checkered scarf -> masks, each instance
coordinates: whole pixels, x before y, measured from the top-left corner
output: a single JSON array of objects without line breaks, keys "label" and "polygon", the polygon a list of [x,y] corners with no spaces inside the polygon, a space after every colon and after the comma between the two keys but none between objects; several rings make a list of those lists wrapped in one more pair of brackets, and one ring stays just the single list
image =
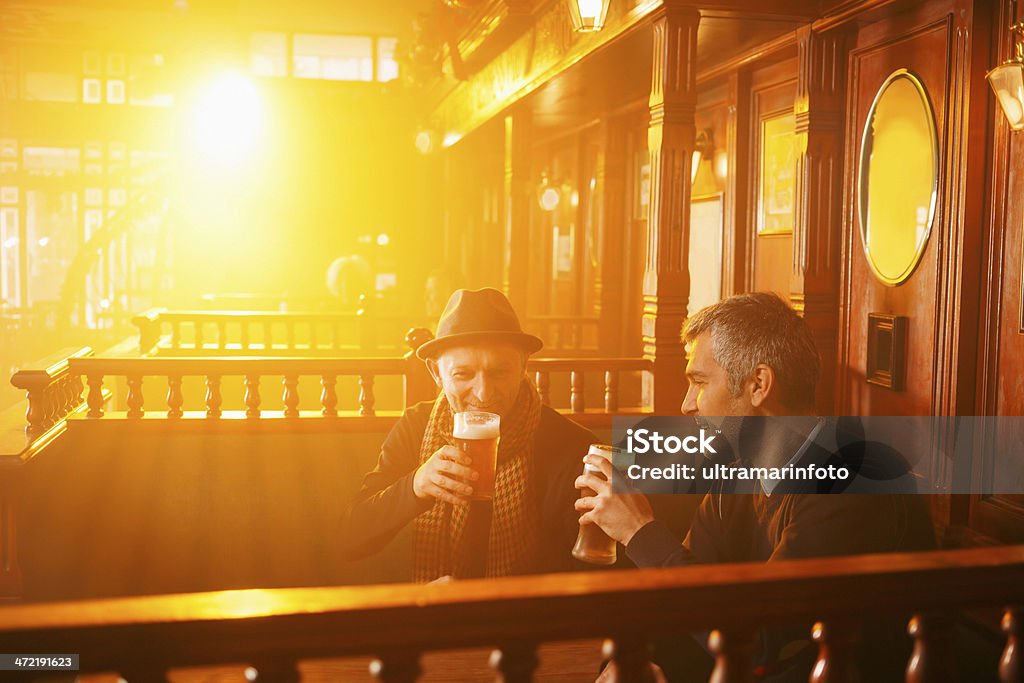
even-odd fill
[{"label": "checkered scarf", "polygon": [[[524,379],[511,414],[502,420],[491,523],[485,573],[488,577],[527,573],[537,545],[538,518],[530,488],[535,436],[541,413],[541,401],[533,384]],[[418,582],[427,582],[445,575],[464,576],[468,558],[473,549],[463,542],[468,507],[437,500],[431,509],[416,518],[413,546],[413,579]],[[426,462],[439,447],[453,444],[453,413],[443,391],[434,403],[421,445],[420,463]]]}]

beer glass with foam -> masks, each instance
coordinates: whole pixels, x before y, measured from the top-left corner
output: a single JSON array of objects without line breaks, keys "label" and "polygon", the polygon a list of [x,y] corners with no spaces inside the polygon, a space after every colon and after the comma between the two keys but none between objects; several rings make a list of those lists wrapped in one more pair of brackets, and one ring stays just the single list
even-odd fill
[{"label": "beer glass with foam", "polygon": [[[616,541],[608,536],[598,525],[591,523],[580,524],[578,538],[572,550],[572,555],[579,560],[593,564],[608,565],[615,564],[617,557],[617,550]],[[613,457],[615,450],[612,446],[599,444],[591,444],[588,454],[606,458],[610,462],[614,462]],[[592,472],[601,477],[599,468],[588,463],[584,467],[584,472]],[[588,488],[583,488],[580,493],[580,497],[595,496],[596,492]]]},{"label": "beer glass with foam", "polygon": [[477,480],[471,483],[473,489],[472,500],[491,500],[494,495],[498,445],[500,434],[500,417],[496,414],[479,411],[467,411],[454,414],[453,437],[455,446],[467,454],[472,460],[470,467],[479,474]]}]

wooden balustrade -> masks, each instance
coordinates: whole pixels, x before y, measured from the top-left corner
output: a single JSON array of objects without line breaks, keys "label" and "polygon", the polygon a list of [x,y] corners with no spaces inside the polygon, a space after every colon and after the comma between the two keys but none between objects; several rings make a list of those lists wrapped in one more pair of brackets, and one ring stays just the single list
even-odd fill
[{"label": "wooden balustrade", "polygon": [[174,311],[155,309],[134,317],[132,321],[139,331],[140,354],[158,356],[208,355],[214,356],[237,355],[330,356],[357,353],[368,355],[380,352],[404,352],[403,337],[410,324],[432,324],[433,321],[418,320],[407,315],[374,313],[366,306],[355,312],[300,312],[288,313],[260,311]]},{"label": "wooden balustrade", "polygon": [[607,414],[627,413],[632,415],[642,410],[620,411],[619,374],[625,372],[637,372],[650,373],[654,369],[650,359],[604,358],[583,358],[561,359],[537,358],[528,360],[527,371],[534,377],[542,402],[549,406],[551,402],[551,374],[556,373],[568,373],[570,380],[570,412],[576,414],[587,413],[584,376],[588,373],[602,375],[604,383],[604,404],[598,411]]},{"label": "wooden balustrade", "polygon": [[[398,376],[404,381],[404,405],[434,398],[436,389],[420,381],[408,381],[410,376],[427,374],[423,364],[412,355],[404,358],[112,358],[80,357],[69,359],[69,373],[87,378],[89,418],[102,418],[105,379],[125,377],[128,389],[125,418],[139,420],[149,413],[165,413],[168,419],[196,418],[217,419],[224,415],[223,400],[220,388],[222,377],[241,376],[244,383],[243,409],[247,418],[258,419],[268,412],[262,407],[261,380],[267,377],[281,377],[283,417],[293,419],[312,416],[300,412],[299,377],[318,376],[321,387],[317,417],[338,417],[338,398],[335,386],[338,376],[358,377],[359,390],[357,408],[359,416],[375,416],[374,379],[381,376]],[[204,377],[206,385],[205,414],[187,416],[183,411],[182,382],[185,377]],[[145,378],[166,378],[168,387],[166,395],[159,398],[145,395]]]},{"label": "wooden balustrade", "polygon": [[93,353],[92,348],[84,347],[67,356],[63,356],[58,360],[44,369],[38,370],[27,369],[15,373],[11,378],[11,384],[27,392],[27,402],[25,434],[30,441],[37,438],[82,405],[83,384],[80,376],[73,373],[70,369],[70,360],[91,357]]},{"label": "wooden balustrade", "polygon": [[[1007,642],[998,674],[1002,683],[1021,682],[1024,655],[1018,649],[1020,605],[1024,603],[1024,545],[949,551],[854,556],[774,562],[469,580],[447,585],[399,585],[253,590],[0,607],[0,652],[79,652],[82,672],[117,671],[127,682],[162,678],[170,668],[223,664],[252,665],[261,679],[297,681],[299,660],[359,656],[377,656],[370,670],[379,680],[410,682],[419,678],[421,653],[467,647],[498,648],[491,658],[497,681],[531,681],[539,643],[587,638],[611,638],[604,651],[616,664],[619,681],[649,681],[645,642],[656,636],[712,631],[710,648],[717,661],[712,681],[727,683],[750,680],[754,633],[762,627],[813,622],[819,653],[813,681],[841,681],[862,620],[882,616],[951,614],[958,610],[988,607],[1006,609]],[[948,661],[952,651],[945,637],[918,616],[914,621],[915,651],[906,680],[930,683],[949,679]]]}]

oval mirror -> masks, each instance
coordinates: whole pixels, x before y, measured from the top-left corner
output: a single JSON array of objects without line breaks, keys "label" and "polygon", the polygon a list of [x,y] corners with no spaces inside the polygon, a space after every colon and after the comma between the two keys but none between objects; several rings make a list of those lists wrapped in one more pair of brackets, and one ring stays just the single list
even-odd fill
[{"label": "oval mirror", "polygon": [[937,135],[932,111],[923,83],[913,74],[903,68],[891,74],[881,86],[873,102],[866,121],[861,146],[857,187],[861,235],[866,256],[873,273],[886,285],[898,285],[908,278],[920,260],[926,245],[934,216],[938,170]]}]

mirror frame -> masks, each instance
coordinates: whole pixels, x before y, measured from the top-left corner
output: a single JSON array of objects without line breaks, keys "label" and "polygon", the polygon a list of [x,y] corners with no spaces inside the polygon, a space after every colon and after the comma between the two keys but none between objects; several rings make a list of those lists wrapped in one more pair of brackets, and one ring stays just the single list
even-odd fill
[{"label": "mirror frame", "polygon": [[[937,130],[933,108],[923,83],[917,75],[904,67],[894,71],[884,80],[874,97],[863,127],[857,163],[856,190],[857,216],[859,224],[859,235],[864,254],[872,273],[879,281],[888,286],[896,286],[906,282],[919,265],[930,238],[935,221],[940,170]],[[866,225],[865,221],[866,205],[869,200],[864,167],[869,135],[872,130],[872,122],[879,102],[890,85],[898,79],[907,79],[914,87],[921,99],[928,120],[933,160],[933,174],[931,198],[925,234],[909,264],[899,276],[891,278],[880,273],[871,255],[866,238]]]}]

